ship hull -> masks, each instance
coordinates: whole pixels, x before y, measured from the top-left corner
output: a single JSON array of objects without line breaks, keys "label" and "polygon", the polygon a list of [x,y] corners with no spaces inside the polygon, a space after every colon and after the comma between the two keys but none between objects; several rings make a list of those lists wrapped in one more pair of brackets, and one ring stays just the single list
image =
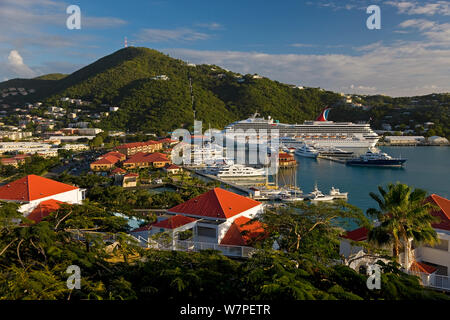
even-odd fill
[{"label": "ship hull", "polygon": [[345,164],[352,166],[364,166],[385,167],[402,167],[403,165],[406,161],[406,159],[396,159],[394,160],[369,160],[365,161],[361,160],[348,160]]}]

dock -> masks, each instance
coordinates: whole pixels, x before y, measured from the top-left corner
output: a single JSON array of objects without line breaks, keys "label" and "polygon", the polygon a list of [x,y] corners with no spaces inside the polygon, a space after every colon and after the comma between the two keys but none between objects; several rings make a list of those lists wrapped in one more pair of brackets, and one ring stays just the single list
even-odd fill
[{"label": "dock", "polygon": [[220,182],[220,183],[228,186],[245,194],[253,199],[258,200],[269,200],[264,197],[254,197],[253,193],[250,189],[249,187],[244,186],[233,183],[227,180],[221,179],[216,176],[204,173],[196,170],[192,168],[183,168],[198,175],[209,179],[212,180]]}]

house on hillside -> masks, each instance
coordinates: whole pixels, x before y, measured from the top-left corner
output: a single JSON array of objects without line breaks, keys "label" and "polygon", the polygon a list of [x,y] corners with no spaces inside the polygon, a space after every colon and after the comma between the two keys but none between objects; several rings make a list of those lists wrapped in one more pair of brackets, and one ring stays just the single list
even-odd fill
[{"label": "house on hillside", "polygon": [[29,175],[4,185],[0,187],[0,201],[15,202],[20,204],[19,212],[20,210],[26,217],[40,204],[48,200],[53,200],[73,204],[81,204],[85,197],[85,189],[81,189],[77,187],[49,179],[35,175]]},{"label": "house on hillside", "polygon": [[[424,284],[445,289],[450,290],[450,200],[434,194],[428,197],[426,201],[432,203],[439,208],[436,210],[432,210],[430,214],[439,218],[440,222],[432,224],[432,226],[436,232],[440,242],[434,246],[417,244],[411,241],[411,249],[410,255],[407,260],[403,251],[400,255],[400,263],[408,272],[420,275]],[[364,255],[365,251],[363,247],[354,245],[354,241],[367,241],[368,237],[368,230],[365,228],[360,228],[347,232],[343,235],[340,244],[340,252],[346,259],[353,258]],[[375,263],[378,257],[369,257],[356,260],[350,267],[357,270],[362,266]]]},{"label": "house on hillside", "polygon": [[251,220],[264,211],[262,203],[220,188],[215,188],[203,194],[167,210],[167,214],[172,216],[155,224],[148,225],[132,232],[138,232],[142,238],[147,239],[152,235],[162,232],[169,231],[173,239],[172,250],[177,250],[179,245],[184,246],[185,242],[181,241],[179,237],[181,233],[190,230],[192,235],[189,244],[197,248],[221,250],[224,254],[242,256],[247,253],[254,241],[264,238],[266,234],[262,224]]}]

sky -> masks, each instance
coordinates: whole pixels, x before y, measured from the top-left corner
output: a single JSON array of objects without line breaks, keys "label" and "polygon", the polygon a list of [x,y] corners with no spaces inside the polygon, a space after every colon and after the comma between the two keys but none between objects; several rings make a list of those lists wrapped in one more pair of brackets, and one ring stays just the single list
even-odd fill
[{"label": "sky", "polygon": [[[450,91],[450,1],[334,0],[258,0],[191,0],[187,1],[143,0],[111,1],[87,0],[70,2],[54,0],[0,0],[0,81],[16,78],[29,78],[50,73],[70,73],[124,47],[124,40],[127,36],[128,45],[149,47],[189,62],[215,64],[235,72],[257,74],[285,83],[311,87],[319,87],[337,92],[367,94],[384,94],[392,96],[409,96]],[[66,23],[70,15],[66,11],[69,5],[78,5],[81,12],[81,29],[68,29]],[[381,13],[381,29],[369,29],[365,23],[372,14],[365,12],[370,5],[378,5]]]}]

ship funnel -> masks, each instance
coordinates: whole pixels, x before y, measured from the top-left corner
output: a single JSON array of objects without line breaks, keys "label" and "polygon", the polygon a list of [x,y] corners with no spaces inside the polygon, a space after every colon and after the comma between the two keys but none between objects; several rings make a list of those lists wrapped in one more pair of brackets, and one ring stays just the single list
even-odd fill
[{"label": "ship funnel", "polygon": [[316,121],[327,121],[328,116],[329,114],[330,108],[325,108],[321,113],[316,119]]}]

